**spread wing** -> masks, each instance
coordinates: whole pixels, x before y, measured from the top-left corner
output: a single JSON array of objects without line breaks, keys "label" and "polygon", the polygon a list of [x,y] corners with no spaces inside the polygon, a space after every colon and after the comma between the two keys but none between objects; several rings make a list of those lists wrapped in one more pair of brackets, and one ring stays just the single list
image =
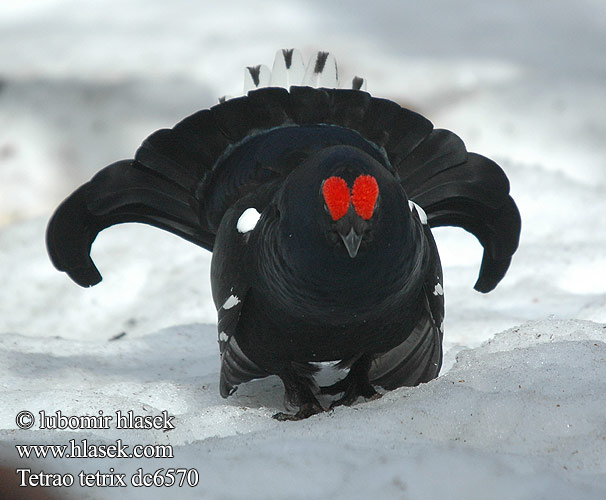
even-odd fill
[{"label": "spread wing", "polygon": [[481,292],[488,292],[495,288],[508,269],[513,254],[517,249],[521,227],[521,221],[517,206],[509,194],[509,182],[503,170],[493,161],[475,153],[468,153],[462,140],[450,131],[437,129],[428,134],[425,139],[406,156],[402,156],[395,165],[409,198],[419,204],[426,211],[430,226],[459,226],[475,235],[485,249],[478,279],[474,288]]},{"label": "spread wing", "polygon": [[[374,156],[400,178],[409,198],[425,209],[431,226],[452,225],[463,227],[478,238],[485,250],[476,289],[483,292],[492,290],[504,276],[518,244],[521,218],[509,192],[509,184],[503,171],[491,160],[466,151],[464,144],[454,133],[435,129],[427,119],[388,100],[371,97],[368,93],[357,90],[292,87],[288,90],[279,88],[263,88],[194,114],[172,128],[158,131],[145,140],[133,160],[122,161],[108,167],[66,199],[53,216],[47,229],[47,247],[53,263],[83,287],[100,282],[101,276],[90,259],[90,246],[99,232],[110,225],[125,222],[141,222],[161,227],[212,251],[216,232],[226,211],[242,197],[287,176],[312,151],[335,144],[351,144]],[[293,144],[292,132],[296,130],[297,138]]]}]

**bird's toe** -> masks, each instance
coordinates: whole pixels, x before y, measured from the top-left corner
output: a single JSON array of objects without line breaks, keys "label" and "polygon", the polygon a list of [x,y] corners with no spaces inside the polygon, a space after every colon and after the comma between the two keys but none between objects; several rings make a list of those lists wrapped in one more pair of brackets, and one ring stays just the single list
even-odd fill
[{"label": "bird's toe", "polygon": [[290,414],[282,412],[277,413],[273,415],[273,418],[279,421],[297,421],[305,419],[310,417],[314,415],[325,411],[323,407],[318,404],[314,403],[309,403],[301,405],[301,406],[296,414]]}]

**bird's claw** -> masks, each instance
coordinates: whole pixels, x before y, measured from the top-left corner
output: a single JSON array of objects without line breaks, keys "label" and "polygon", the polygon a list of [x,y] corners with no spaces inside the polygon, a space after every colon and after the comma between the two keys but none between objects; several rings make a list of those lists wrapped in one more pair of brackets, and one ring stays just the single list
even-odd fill
[{"label": "bird's claw", "polygon": [[342,405],[351,406],[357,401],[359,397],[363,397],[367,400],[374,400],[380,398],[381,396],[368,381],[363,382],[354,377],[349,378],[349,375],[330,386],[324,386],[320,388],[321,394],[326,394],[335,395],[340,393],[344,393],[342,397],[333,402],[330,406],[330,410]]},{"label": "bird's claw", "polygon": [[330,408],[331,410],[339,406],[352,406],[360,397],[364,397],[366,401],[372,401],[381,398],[382,396],[380,393],[376,392],[374,394],[367,396],[360,394],[356,394],[354,393],[350,394],[346,394],[342,397],[335,401],[331,403]]},{"label": "bird's claw", "polygon": [[302,404],[301,406],[296,414],[291,414],[280,412],[275,414],[271,417],[279,421],[297,421],[309,418],[309,417],[314,415],[326,411],[318,404],[312,403]]}]

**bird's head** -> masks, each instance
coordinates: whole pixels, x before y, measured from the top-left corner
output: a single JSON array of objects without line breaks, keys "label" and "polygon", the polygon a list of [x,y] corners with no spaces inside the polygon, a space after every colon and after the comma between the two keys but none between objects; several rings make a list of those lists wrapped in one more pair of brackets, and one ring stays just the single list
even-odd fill
[{"label": "bird's head", "polygon": [[[330,225],[326,235],[333,244],[338,244],[340,239],[351,258],[356,258],[363,239],[366,245],[373,239],[373,220],[379,199],[379,186],[375,177],[361,172],[350,184],[341,176],[334,175],[324,179],[321,185],[321,196],[327,216],[325,220]],[[351,179],[353,175],[347,175]]]},{"label": "bird's head", "polygon": [[304,163],[291,174],[285,183],[278,207],[280,214],[282,233],[288,252],[306,260],[313,259],[315,253],[327,260],[347,266],[364,261],[380,246],[389,245],[394,235],[400,234],[407,219],[403,206],[407,208],[406,195],[394,176],[380,161],[357,148],[345,146],[333,146],[325,149],[307,158]]}]

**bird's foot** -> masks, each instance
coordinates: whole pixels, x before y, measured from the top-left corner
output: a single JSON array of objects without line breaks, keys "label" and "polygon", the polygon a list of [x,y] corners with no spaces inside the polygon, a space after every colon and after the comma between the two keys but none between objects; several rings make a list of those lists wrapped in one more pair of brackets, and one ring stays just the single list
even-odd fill
[{"label": "bird's foot", "polygon": [[324,408],[317,403],[305,403],[300,406],[299,410],[295,415],[282,412],[277,413],[272,417],[279,421],[297,421],[309,418],[309,417],[314,415],[325,411]]},{"label": "bird's foot", "polygon": [[353,405],[358,399],[360,397],[364,397],[367,401],[379,399],[382,396],[369,383],[367,387],[362,389],[352,384],[344,393],[342,397],[332,402],[329,409],[334,409],[335,407],[344,405],[349,406]]},{"label": "bird's foot", "polygon": [[382,394],[379,394],[368,380],[367,371],[358,367],[352,367],[347,376],[331,385],[320,387],[320,393],[331,395],[343,394],[343,396],[332,403],[329,407],[332,409],[337,406],[345,405],[350,406],[355,403],[360,396],[368,400],[372,400],[380,398]]}]

